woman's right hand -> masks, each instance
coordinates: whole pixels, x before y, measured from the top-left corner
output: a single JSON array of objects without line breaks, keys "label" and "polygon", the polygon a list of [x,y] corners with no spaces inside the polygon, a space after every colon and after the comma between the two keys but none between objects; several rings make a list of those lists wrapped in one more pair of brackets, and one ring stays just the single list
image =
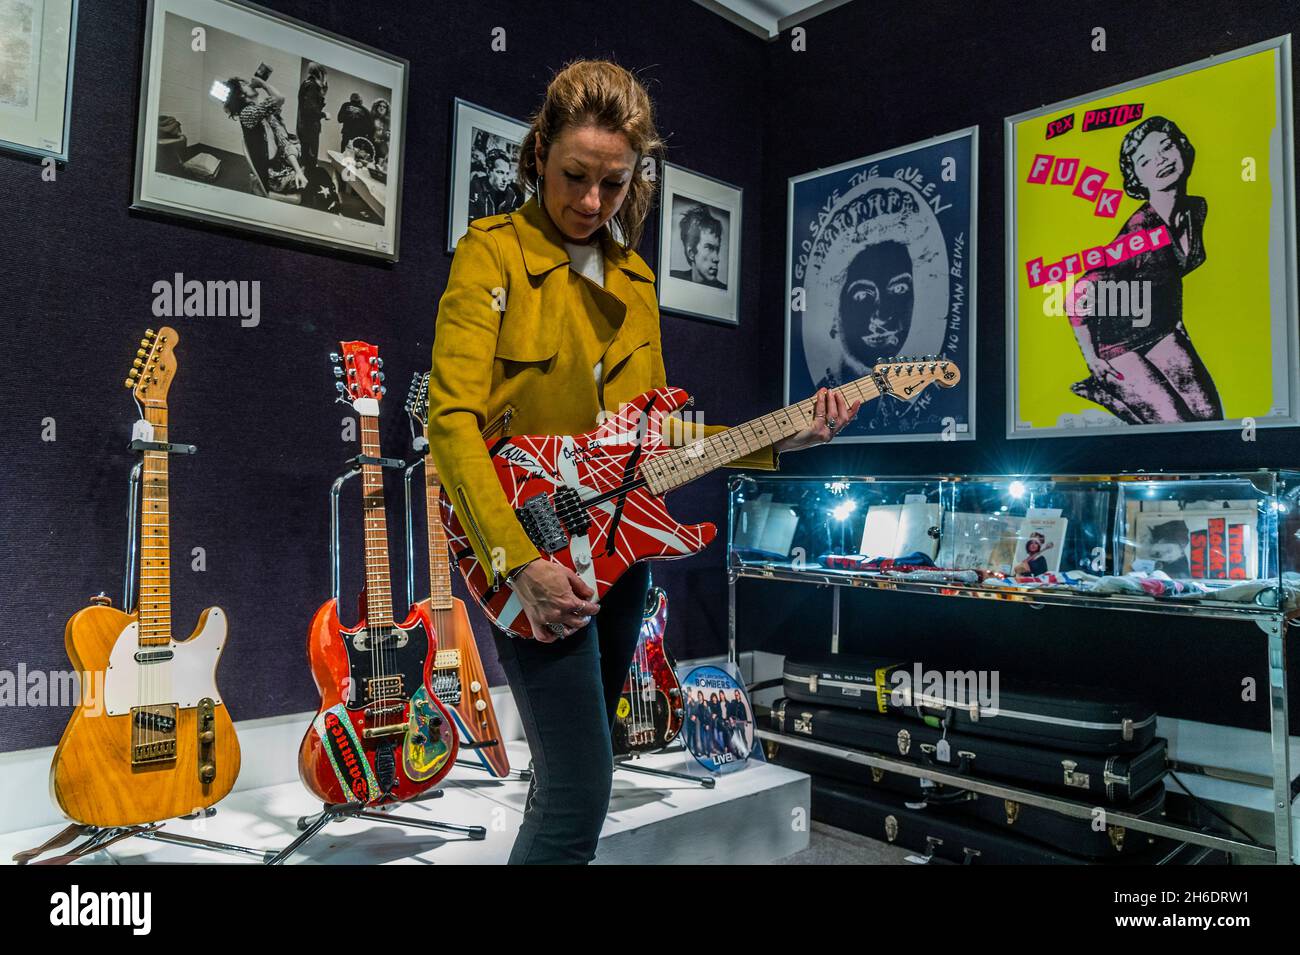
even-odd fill
[{"label": "woman's right hand", "polygon": [[553,631],[546,625],[556,623],[564,627],[562,636],[566,637],[587,625],[591,616],[599,611],[599,604],[590,601],[596,594],[576,573],[551,560],[539,558],[526,565],[514,578],[512,589],[519,598],[536,639],[544,643],[554,642],[562,635]]}]

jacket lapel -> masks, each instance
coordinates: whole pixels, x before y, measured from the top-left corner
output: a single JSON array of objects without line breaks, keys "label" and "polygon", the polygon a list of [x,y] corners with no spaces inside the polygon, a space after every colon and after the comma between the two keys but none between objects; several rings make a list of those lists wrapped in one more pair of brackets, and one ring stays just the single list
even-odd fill
[{"label": "jacket lapel", "polygon": [[[592,288],[593,298],[610,323],[618,329],[602,357],[606,376],[637,348],[653,339],[655,316],[645,305],[634,284],[654,281],[654,273],[636,252],[624,254],[612,240],[606,227],[602,236],[602,250],[605,267],[605,286]],[[563,236],[533,195],[523,206],[507,215],[517,235],[526,269],[532,276],[540,276],[571,262]]]}]

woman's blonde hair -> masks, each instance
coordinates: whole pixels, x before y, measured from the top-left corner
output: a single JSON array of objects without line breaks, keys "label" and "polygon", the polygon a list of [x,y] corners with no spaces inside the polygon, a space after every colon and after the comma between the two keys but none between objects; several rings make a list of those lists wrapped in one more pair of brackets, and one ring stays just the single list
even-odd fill
[{"label": "woman's blonde hair", "polygon": [[637,157],[626,199],[613,218],[621,233],[621,245],[625,252],[639,244],[653,199],[656,179],[645,176],[642,163],[647,156],[652,157],[657,171],[664,147],[655,127],[652,102],[643,84],[628,70],[607,60],[580,60],[569,63],[554,76],[547,88],[543,104],[532,117],[519,157],[519,180],[537,191],[539,178],[534,145],[540,143],[543,158],[549,153],[550,146],[566,127],[593,125],[606,130],[624,134]]}]

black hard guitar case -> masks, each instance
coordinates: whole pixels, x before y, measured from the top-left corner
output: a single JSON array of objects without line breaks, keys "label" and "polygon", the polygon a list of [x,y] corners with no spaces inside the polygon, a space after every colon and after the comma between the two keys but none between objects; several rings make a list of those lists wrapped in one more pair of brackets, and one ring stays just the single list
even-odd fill
[{"label": "black hard guitar case", "polygon": [[[977,819],[994,829],[1035,841],[1049,848],[1092,859],[1114,859],[1142,851],[1147,845],[1147,835],[1116,824],[1068,817],[1052,811],[995,796],[980,794],[811,752],[791,746],[780,746],[770,762],[806,773],[818,781],[856,785],[864,795],[883,791],[899,796],[911,808],[923,808],[938,815],[967,820]],[[1164,815],[1165,788],[1153,787],[1132,804],[1122,807],[1124,812],[1156,820]]]},{"label": "black hard guitar case", "polygon": [[1094,800],[1112,803],[1128,803],[1162,780],[1166,769],[1166,742],[1157,738],[1142,752],[1131,754],[1096,754],[1067,748],[1030,745],[936,728],[923,721],[838,708],[821,707],[783,698],[772,705],[772,726],[783,733],[895,757],[965,775],[1001,780],[1059,791],[1081,801]]},{"label": "black hard guitar case", "polygon": [[881,790],[868,790],[849,782],[813,778],[811,814],[815,820],[912,850],[917,855],[913,861],[942,861],[975,865],[1037,864],[1070,865],[1106,864],[1119,866],[1140,865],[1212,864],[1225,862],[1223,853],[1136,832],[1123,853],[1099,861],[1065,852],[977,821],[936,813],[931,807],[909,808],[905,796]]},{"label": "black hard guitar case", "polygon": [[935,674],[917,673],[913,665],[893,660],[834,654],[786,660],[783,668],[785,696],[794,700],[906,716],[979,736],[1009,739],[1050,747],[1059,746],[1078,752],[1139,752],[1148,748],[1156,734],[1157,715],[1152,705],[1110,697],[1103,691],[1061,685],[1010,682],[1000,679],[996,688],[987,674],[981,689],[977,672]]}]

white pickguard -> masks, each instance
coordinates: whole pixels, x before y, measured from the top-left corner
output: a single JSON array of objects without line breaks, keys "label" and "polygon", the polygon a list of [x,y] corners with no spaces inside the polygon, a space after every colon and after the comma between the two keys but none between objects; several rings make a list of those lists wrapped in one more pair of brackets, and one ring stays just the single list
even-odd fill
[{"label": "white pickguard", "polygon": [[[575,571],[593,591],[597,588],[589,534],[579,535],[571,535],[569,539],[569,552]],[[572,452],[574,442],[572,436],[563,436],[562,441],[562,452],[556,456],[561,481],[572,488],[587,492],[587,496],[591,496],[590,490],[581,484],[578,476],[575,456]]]},{"label": "white pickguard", "polygon": [[132,708],[143,705],[176,703],[181,708],[194,708],[200,699],[211,698],[216,705],[221,703],[215,680],[215,669],[227,635],[227,618],[219,607],[208,610],[202,630],[185,642],[170,641],[169,647],[174,655],[170,661],[141,665],[134,657],[141,648],[138,643],[138,623],[134,621],[125,628],[115,642],[105,676],[105,710],[109,716],[128,715]]}]

